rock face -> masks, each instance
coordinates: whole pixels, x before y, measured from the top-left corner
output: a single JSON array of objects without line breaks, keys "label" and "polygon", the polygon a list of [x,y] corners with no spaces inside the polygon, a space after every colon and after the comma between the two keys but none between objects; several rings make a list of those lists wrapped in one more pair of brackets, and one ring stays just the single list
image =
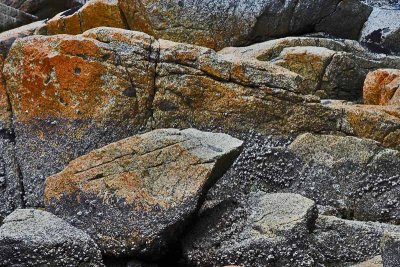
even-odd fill
[{"label": "rock face", "polygon": [[363,92],[363,96],[365,104],[380,105],[400,105],[400,70],[396,69],[380,69],[373,72],[369,73],[365,81]]},{"label": "rock face", "polygon": [[358,264],[351,266],[354,267],[383,267],[382,260],[381,256],[377,256],[373,258]]},{"label": "rock face", "polygon": [[171,129],[154,131],[129,138],[94,151],[73,161],[60,173],[47,178],[45,193],[47,209],[66,219],[79,228],[84,229],[95,239],[105,254],[114,256],[127,255],[151,256],[152,260],[165,253],[168,245],[176,239],[187,220],[196,210],[202,197],[210,185],[224,173],[239,153],[242,142],[227,135],[207,133],[191,129],[181,131]]},{"label": "rock face", "polygon": [[398,18],[400,15],[400,6],[396,9],[380,8],[374,8],[370,16],[364,26],[361,35],[360,41],[368,47],[374,52],[391,54],[389,53],[400,53],[400,47],[399,43],[400,37],[400,22]]},{"label": "rock face", "polygon": [[[209,194],[210,200],[220,201],[233,195],[240,195],[239,191],[246,193],[252,190],[260,189],[271,192],[295,192],[314,200],[320,205],[334,207],[341,216],[354,219],[393,222],[398,222],[400,218],[399,209],[399,182],[398,169],[399,151],[381,148],[376,142],[350,137],[305,134],[299,137],[293,142],[270,141],[256,140],[254,145],[246,148],[230,171],[211,190]],[[357,154],[352,153],[357,150]]]},{"label": "rock face", "polygon": [[183,251],[184,258],[190,266],[220,266],[236,264],[242,266],[313,266],[313,260],[304,250],[307,246],[307,235],[310,231],[316,217],[316,207],[314,202],[297,194],[267,194],[259,192],[251,194],[240,203],[224,202],[209,210],[204,211],[195,226],[184,240]]},{"label": "rock face", "polygon": [[[303,1],[290,1],[286,2],[246,0],[202,1],[180,1],[170,0],[161,2],[153,0],[140,1],[134,0],[111,1],[107,0],[96,0],[85,5],[77,13],[66,16],[60,15],[49,22],[50,33],[78,33],[88,29],[88,26],[112,26],[141,31],[145,32],[159,38],[199,45],[219,50],[224,47],[242,45],[252,42],[294,34],[308,33],[316,30],[325,32],[343,38],[357,39],[364,23],[368,18],[372,8],[356,0],[339,1],[335,0]],[[91,25],[90,23],[80,29],[79,24],[88,20],[80,16],[87,14],[95,14],[96,9],[104,11],[105,16],[100,18]],[[64,23],[68,27],[61,27]],[[225,25],[221,29],[220,25]]]},{"label": "rock face", "polygon": [[396,232],[386,232],[383,238],[382,243],[382,258],[384,267],[390,267],[399,266],[400,262],[400,233]]},{"label": "rock face", "polygon": [[20,209],[15,211],[4,220],[4,224],[0,228],[0,265],[5,266],[103,266],[100,252],[97,246],[89,236],[83,232],[73,227],[57,217],[47,212],[38,210],[28,209]]},{"label": "rock face", "polygon": [[318,262],[322,263],[327,266],[341,266],[341,264],[346,263],[357,262],[366,260],[378,255],[381,253],[380,247],[380,243],[385,231],[391,231],[400,233],[400,227],[392,225],[379,223],[345,220],[332,216],[319,216],[316,222],[315,229],[312,234],[312,246],[315,250],[315,254],[318,258]]},{"label": "rock face", "polygon": [[0,32],[8,30],[22,25],[30,23],[38,19],[37,18],[37,17],[24,12],[20,10],[14,8],[3,3],[0,3]]}]

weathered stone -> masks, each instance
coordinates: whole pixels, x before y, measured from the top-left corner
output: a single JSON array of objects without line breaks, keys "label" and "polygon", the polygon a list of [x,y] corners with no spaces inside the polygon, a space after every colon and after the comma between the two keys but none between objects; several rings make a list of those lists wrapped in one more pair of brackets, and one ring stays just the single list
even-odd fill
[{"label": "weathered stone", "polygon": [[8,30],[22,25],[30,23],[37,20],[39,19],[35,16],[31,15],[22,11],[7,5],[1,2],[0,5],[0,32]]},{"label": "weathered stone", "polygon": [[16,145],[21,166],[28,206],[36,206],[42,204],[44,177],[59,171],[71,160],[95,148],[131,135],[146,124],[152,99],[155,67],[152,44],[154,39],[144,33],[128,32],[119,36],[117,31],[113,38],[125,38],[126,43],[113,42],[108,44],[86,37],[58,36],[49,37],[37,36],[17,40],[9,53],[4,69],[8,91],[13,109]]},{"label": "weathered stone", "polygon": [[116,0],[97,0],[93,1],[89,1],[87,4],[77,11],[70,14],[67,12],[62,12],[47,22],[47,34],[79,34],[90,29],[102,26],[120,28],[127,28],[126,24],[125,24],[123,15],[117,5],[118,1]]},{"label": "weathered stone", "polygon": [[[263,0],[252,0],[196,1],[198,0],[180,1],[170,0],[166,1],[146,0],[147,1],[129,0],[116,1],[112,0],[97,0],[82,7],[81,10],[69,16],[59,16],[50,22],[52,29],[51,33],[74,33],[79,32],[79,22],[94,21],[94,23],[85,26],[113,26],[145,32],[159,38],[199,45],[219,50],[224,47],[242,45],[257,41],[301,33],[313,32],[315,27],[318,31],[325,31],[338,37],[357,39],[362,26],[367,19],[372,9],[368,6],[356,0],[337,1],[339,0],[297,1],[280,2]],[[105,19],[93,10],[101,10],[105,13]],[[100,3],[107,2],[107,9],[99,8]],[[83,14],[90,14],[91,18],[79,18]],[[127,24],[121,23],[126,20]],[[61,27],[64,23],[66,28]]]},{"label": "weathered stone", "polygon": [[307,253],[307,236],[313,225],[316,215],[316,208],[314,202],[297,194],[267,194],[259,192],[250,195],[238,203],[227,201],[203,212],[193,227],[183,241],[183,258],[191,266],[220,266],[233,264],[245,266],[314,266],[314,261]]},{"label": "weathered stone", "polygon": [[369,18],[364,26],[361,34],[360,41],[373,51],[379,53],[384,53],[388,54],[393,53],[397,54],[400,53],[400,20],[398,19],[400,15],[400,9],[374,8]]},{"label": "weathered stone", "polygon": [[368,74],[364,84],[363,93],[364,103],[374,105],[400,105],[400,70],[396,69],[379,69]]},{"label": "weathered stone", "polygon": [[45,197],[48,209],[66,219],[79,228],[84,229],[95,239],[105,254],[114,256],[125,255],[149,257],[153,260],[167,252],[168,244],[175,241],[188,219],[196,210],[202,197],[210,185],[226,171],[239,153],[242,142],[227,135],[202,132],[193,129],[183,130],[166,129],[154,131],[119,141],[92,152],[73,161],[60,173],[46,179]]},{"label": "weathered stone", "polygon": [[382,261],[382,257],[381,256],[377,256],[373,258],[368,260],[355,265],[350,266],[352,267],[383,267]]},{"label": "weathered stone", "polygon": [[399,266],[400,262],[400,233],[396,232],[388,231],[389,232],[385,232],[385,234],[382,240],[382,256],[383,266],[386,267],[392,267]]},{"label": "weathered stone", "polygon": [[103,266],[100,251],[92,239],[84,232],[73,227],[59,218],[47,212],[38,210],[28,209],[20,209],[15,211],[4,220],[4,224],[0,228],[0,265],[5,266],[71,266]]},{"label": "weathered stone", "polygon": [[371,258],[380,254],[380,243],[385,231],[392,230],[400,233],[400,226],[370,222],[365,222],[345,220],[330,216],[319,216],[316,222],[315,228],[312,234],[312,245],[315,250],[316,260],[326,266],[344,266],[348,263],[360,262]]},{"label": "weathered stone", "polygon": [[399,207],[400,203],[399,194],[400,188],[399,165],[400,156],[398,151],[382,148],[377,142],[351,137],[306,134],[299,137],[293,142],[282,140],[265,139],[257,136],[249,140],[249,144],[230,170],[224,175],[210,191],[208,195],[209,201],[221,201],[232,198],[237,199],[240,195],[256,190],[261,190],[269,192],[290,192],[297,193],[314,200],[320,205],[334,207],[338,215],[343,217],[364,220],[382,221],[398,223],[400,219]]}]

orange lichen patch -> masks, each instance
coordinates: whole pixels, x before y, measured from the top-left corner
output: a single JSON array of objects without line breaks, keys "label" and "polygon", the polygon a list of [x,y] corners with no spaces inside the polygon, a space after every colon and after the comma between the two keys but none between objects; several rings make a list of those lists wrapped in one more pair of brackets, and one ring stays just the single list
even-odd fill
[{"label": "orange lichen patch", "polygon": [[[15,49],[10,52],[6,71],[7,79],[7,88],[11,96],[11,101],[18,120],[23,121],[35,118],[44,118],[51,117],[67,119],[86,119],[101,116],[109,108],[108,103],[120,95],[122,91],[130,86],[124,70],[111,64],[105,64],[101,59],[105,56],[110,57],[110,52],[101,49],[94,40],[80,38],[72,39],[61,37],[41,37],[18,41]],[[106,78],[106,76],[115,77],[110,85]]]},{"label": "orange lichen patch", "polygon": [[107,27],[122,28],[127,28],[124,22],[122,14],[115,0],[94,0],[96,1],[91,1],[86,4],[80,9],[71,15],[66,16],[62,13],[50,20],[47,24],[47,28],[48,34],[52,35],[61,33],[66,34],[78,34],[90,29],[103,26]]},{"label": "orange lichen patch", "polygon": [[365,104],[376,105],[396,105],[400,104],[400,70],[394,69],[379,69],[368,74],[365,81],[363,91],[363,96]]},{"label": "orange lichen patch", "polygon": [[148,1],[142,2],[144,1],[132,0],[118,0],[118,4],[121,10],[127,19],[128,24],[130,29],[140,31],[147,33],[156,37],[151,24],[148,17],[146,10],[144,6]]}]

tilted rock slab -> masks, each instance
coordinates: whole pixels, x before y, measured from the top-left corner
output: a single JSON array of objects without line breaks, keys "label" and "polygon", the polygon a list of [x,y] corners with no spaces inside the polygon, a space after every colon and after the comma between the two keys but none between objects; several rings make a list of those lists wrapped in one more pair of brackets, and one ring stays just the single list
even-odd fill
[{"label": "tilted rock slab", "polygon": [[25,267],[32,266],[73,266],[92,267],[103,266],[101,253],[94,241],[84,232],[74,227],[50,213],[44,211],[31,209],[18,209],[11,214],[4,220],[4,224],[0,228],[0,266],[7,266]]},{"label": "tilted rock slab", "polygon": [[315,203],[311,200],[296,194],[269,194],[258,192],[249,195],[238,203],[227,201],[216,206],[201,213],[200,217],[183,240],[183,259],[191,266],[221,266],[228,265],[251,266],[314,266],[314,261],[307,252],[308,244],[308,235],[312,228],[317,215]]},{"label": "tilted rock slab", "polygon": [[71,162],[62,172],[47,178],[45,192],[47,209],[64,218],[79,228],[89,233],[99,245],[105,254],[115,256],[127,255],[149,257],[153,260],[167,252],[168,245],[177,239],[189,217],[196,211],[205,192],[230,166],[239,153],[243,142],[227,135],[203,132],[193,129],[182,130],[162,129],[128,138],[94,151]]},{"label": "tilted rock slab", "polygon": [[48,34],[76,34],[81,33],[91,28],[101,26],[117,27],[145,32],[159,38],[204,46],[218,50],[230,46],[242,46],[252,42],[291,35],[320,31],[326,32],[337,37],[357,39],[364,23],[373,9],[357,0],[337,1],[339,0],[293,1],[282,2],[263,0],[225,0],[221,1],[207,0],[184,0],[180,1],[172,0],[163,1],[153,0],[140,1],[136,0],[98,0],[89,2],[76,12],[60,14],[48,22]]},{"label": "tilted rock slab", "polygon": [[366,78],[364,85],[363,92],[364,103],[368,104],[377,105],[400,105],[400,69],[379,69],[369,73]]}]

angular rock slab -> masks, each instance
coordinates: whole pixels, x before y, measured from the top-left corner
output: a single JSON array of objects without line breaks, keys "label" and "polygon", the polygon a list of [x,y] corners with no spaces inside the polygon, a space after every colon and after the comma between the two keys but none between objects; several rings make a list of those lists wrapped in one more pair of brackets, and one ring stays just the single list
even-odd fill
[{"label": "angular rock slab", "polygon": [[385,234],[382,240],[382,246],[381,244],[382,254],[382,259],[384,267],[393,267],[400,266],[400,234],[399,232],[395,232],[387,231],[389,232],[385,232]]},{"label": "angular rock slab", "polygon": [[167,245],[176,239],[190,216],[196,210],[203,195],[212,183],[226,171],[240,152],[242,141],[226,135],[203,132],[193,129],[182,130],[162,129],[128,138],[94,151],[71,162],[62,172],[47,178],[45,192],[47,209],[64,218],[80,229],[85,229],[97,242],[105,254],[115,256],[119,255],[150,256],[154,259],[166,252]]},{"label": "angular rock slab", "polygon": [[378,69],[378,70],[371,72],[368,74],[364,83],[363,94],[364,103],[374,105],[400,105],[400,69]]},{"label": "angular rock slab", "polygon": [[238,203],[227,201],[204,211],[194,226],[186,236],[183,242],[183,259],[191,266],[221,266],[228,265],[251,266],[314,266],[314,261],[307,252],[307,236],[314,223],[317,215],[315,203],[311,200],[296,194],[288,194],[284,193],[268,194],[261,192],[251,194]]},{"label": "angular rock slab", "polygon": [[16,266],[18,267],[33,266],[103,266],[102,259],[100,251],[94,241],[84,232],[74,227],[50,213],[44,211],[31,209],[18,209],[11,214],[4,220],[4,224],[0,228],[0,266]]}]

